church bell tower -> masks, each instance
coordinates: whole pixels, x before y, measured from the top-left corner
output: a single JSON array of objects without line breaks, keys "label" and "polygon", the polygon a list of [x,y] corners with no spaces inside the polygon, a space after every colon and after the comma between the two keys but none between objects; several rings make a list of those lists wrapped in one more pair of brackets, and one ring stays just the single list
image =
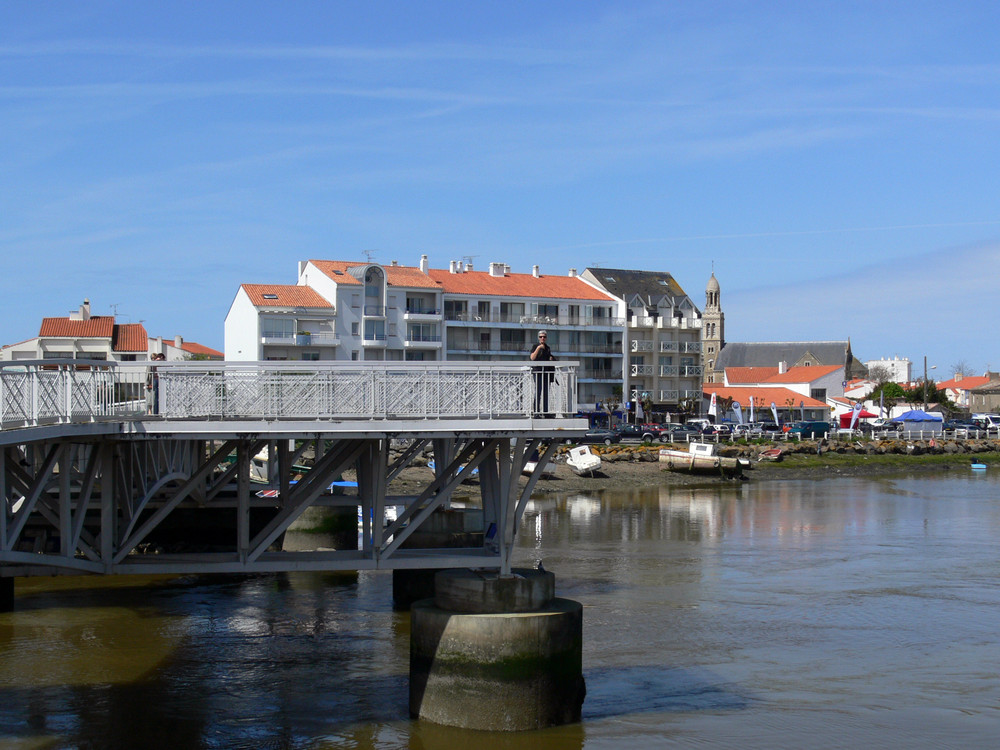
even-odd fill
[{"label": "church bell tower", "polygon": [[[724,334],[724,314],[721,309],[720,298],[720,285],[713,272],[706,287],[706,304],[703,312],[701,337],[703,346],[702,359],[704,367],[703,374],[703,383],[716,383],[714,368],[720,352],[725,343]],[[723,382],[720,374],[717,382]]]}]

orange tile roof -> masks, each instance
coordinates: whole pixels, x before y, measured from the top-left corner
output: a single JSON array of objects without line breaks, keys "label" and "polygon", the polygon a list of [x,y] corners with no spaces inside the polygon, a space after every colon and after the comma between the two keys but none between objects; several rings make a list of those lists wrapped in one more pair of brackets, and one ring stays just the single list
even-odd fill
[{"label": "orange tile roof", "polygon": [[765,382],[765,380],[778,372],[778,367],[750,367],[729,367],[725,368],[725,376],[729,383],[733,385]]},{"label": "orange tile roof", "polygon": [[780,408],[787,408],[787,399],[793,399],[794,407],[798,407],[801,400],[806,408],[829,408],[825,402],[801,394],[786,388],[776,387],[728,387],[717,384],[705,384],[703,388],[706,395],[714,391],[717,395],[735,399],[745,408],[749,406],[749,397],[754,396],[755,408],[762,406],[768,408],[772,401]]},{"label": "orange tile roof", "polygon": [[775,374],[763,382],[778,383],[809,383],[817,380],[838,370],[843,370],[843,365],[816,365],[812,366],[801,366],[789,368],[785,373]]},{"label": "orange tile roof", "polygon": [[185,342],[182,342],[181,349],[192,354],[204,355],[213,358],[223,358],[224,356],[223,352],[214,349],[194,342]]},{"label": "orange tile roof", "polygon": [[[388,286],[419,288],[438,288],[438,284],[426,274],[416,267],[375,264],[384,269]],[[309,260],[316,268],[339,284],[350,285],[359,285],[363,282],[348,273],[348,269],[371,265],[367,263],[343,261]]]},{"label": "orange tile roof", "polygon": [[937,383],[936,386],[938,389],[967,390],[983,385],[991,381],[988,376],[963,376],[961,380],[954,379]]},{"label": "orange tile roof", "polygon": [[94,316],[86,320],[73,320],[67,317],[51,318],[43,318],[40,330],[39,337],[92,338],[112,338],[116,318],[112,316]]},{"label": "orange tile roof", "polygon": [[[258,307],[299,307],[330,308],[334,306],[311,287],[294,285],[254,284],[244,284],[240,287],[246,292],[252,304]],[[267,298],[263,295],[275,295],[276,298]]]},{"label": "orange tile roof", "polygon": [[119,352],[148,352],[148,336],[146,330],[142,324],[119,324],[115,326],[114,335],[112,341],[112,350]]},{"label": "orange tile roof", "polygon": [[565,276],[543,276],[535,277],[531,274],[507,274],[495,277],[484,271],[469,271],[453,274],[447,270],[429,269],[429,276],[438,282],[446,293],[492,296],[504,296],[561,299],[579,299],[609,302],[615,299],[575,277]]}]

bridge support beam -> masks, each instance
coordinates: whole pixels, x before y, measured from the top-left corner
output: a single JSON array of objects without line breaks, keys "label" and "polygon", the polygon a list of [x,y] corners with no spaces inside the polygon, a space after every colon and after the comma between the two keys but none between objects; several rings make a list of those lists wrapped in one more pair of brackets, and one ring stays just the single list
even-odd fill
[{"label": "bridge support beam", "polygon": [[453,570],[438,572],[435,582],[436,598],[419,601],[411,607],[410,715],[436,723],[470,729],[500,731],[530,730],[580,721],[585,688],[582,670],[582,606],[577,602],[554,597],[554,575],[538,570],[516,569],[508,576],[496,571]]}]

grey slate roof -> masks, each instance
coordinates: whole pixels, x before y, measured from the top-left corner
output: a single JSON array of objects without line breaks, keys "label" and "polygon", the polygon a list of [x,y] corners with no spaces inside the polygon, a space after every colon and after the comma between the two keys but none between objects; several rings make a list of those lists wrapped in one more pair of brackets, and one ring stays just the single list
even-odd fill
[{"label": "grey slate roof", "polygon": [[689,297],[676,280],[667,272],[604,268],[604,267],[584,269],[611,294],[627,301],[636,293],[649,302],[655,304],[657,300],[665,296],[674,298],[677,304]]},{"label": "grey slate roof", "polygon": [[850,351],[849,341],[815,341],[813,342],[727,342],[717,357],[714,368],[716,372],[722,372],[728,367],[773,367],[784,361],[790,366],[794,366],[808,355],[818,365],[844,365],[850,367],[855,361]]}]

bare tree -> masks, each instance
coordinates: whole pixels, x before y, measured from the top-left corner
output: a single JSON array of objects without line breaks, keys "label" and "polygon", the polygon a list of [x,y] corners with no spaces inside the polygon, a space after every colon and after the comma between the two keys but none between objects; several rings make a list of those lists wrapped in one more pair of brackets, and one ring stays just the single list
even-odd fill
[{"label": "bare tree", "polygon": [[868,369],[868,379],[875,383],[876,387],[888,382],[892,382],[893,371],[892,367],[887,364],[872,364]]},{"label": "bare tree", "polygon": [[975,375],[974,369],[963,359],[952,365],[951,371],[955,375],[960,375],[964,377],[967,377]]}]

